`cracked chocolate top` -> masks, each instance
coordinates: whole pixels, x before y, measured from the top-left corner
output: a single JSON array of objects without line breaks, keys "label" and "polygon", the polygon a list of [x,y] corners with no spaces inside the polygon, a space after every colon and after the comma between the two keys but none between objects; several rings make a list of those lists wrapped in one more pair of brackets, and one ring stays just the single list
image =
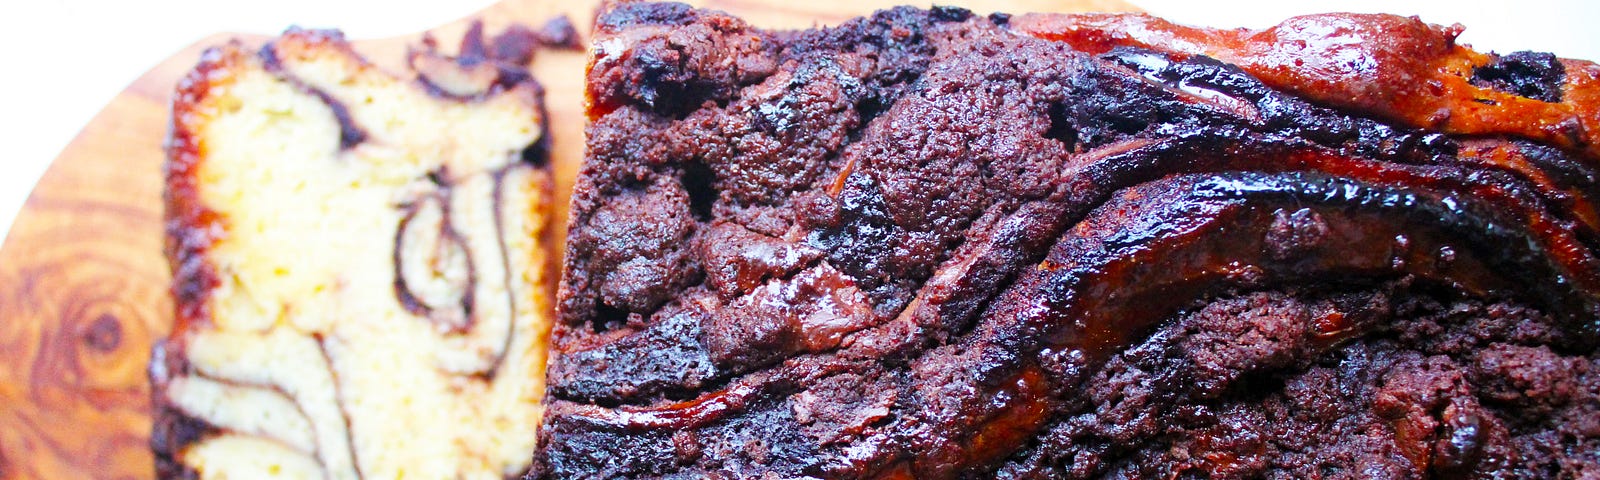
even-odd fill
[{"label": "cracked chocolate top", "polygon": [[1486,56],[1453,43],[1457,30],[1384,15],[1310,15],[1261,31],[1192,29],[1140,15],[979,15],[953,8],[887,10],[834,27],[802,31],[761,31],[727,15],[677,4],[621,3],[600,14],[589,80],[588,155],[577,184],[549,376],[549,403],[535,478],[940,478],[1569,476],[1600,475],[1600,308],[1595,209],[1595,64],[1530,53]]}]

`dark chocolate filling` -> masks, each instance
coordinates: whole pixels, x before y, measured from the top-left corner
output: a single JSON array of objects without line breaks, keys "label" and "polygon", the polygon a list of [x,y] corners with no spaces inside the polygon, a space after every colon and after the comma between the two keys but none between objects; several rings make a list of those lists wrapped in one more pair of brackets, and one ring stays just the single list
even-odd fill
[{"label": "dark chocolate filling", "polygon": [[[194,371],[185,359],[183,337],[186,328],[198,328],[211,320],[207,298],[217,283],[216,275],[203,256],[218,230],[209,226],[218,219],[196,199],[193,169],[200,153],[191,132],[176,128],[168,144],[168,254],[174,262],[174,291],[179,322],[173,338],[159,344],[154,349],[150,371],[154,422],[151,439],[158,478],[198,478],[199,472],[181,462],[181,453],[208,437],[224,433],[222,429],[177,408],[167,397],[166,386],[175,376],[194,376],[242,388],[262,389],[293,400],[279,385],[258,385],[216,378]],[[329,95],[288,72],[278,57],[275,45],[270,42],[256,53],[266,71],[328,105],[340,127],[339,144],[341,150],[352,148],[368,139],[367,133],[354,122],[347,107]],[[490,173],[494,178],[493,192],[495,231],[508,286],[513,275],[506,253],[504,216],[504,177],[512,168],[548,168],[549,137],[547,125],[541,125],[541,136],[536,144],[525,147],[516,163]],[[188,108],[190,102],[206,94],[208,76],[220,68],[235,68],[222,57],[223,49],[209,50],[198,68],[181,84],[175,108]],[[449,189],[443,174],[435,177],[441,188],[427,199],[438,203],[444,217],[439,235],[469,256],[464,240],[449,224]],[[521,66],[502,65],[495,88],[508,89],[526,86],[537,96],[541,90]],[[396,300],[409,311],[432,318],[437,305],[428,305],[413,294],[397,269],[395,287]],[[450,324],[451,331],[470,330],[476,280],[476,271],[471,272],[457,308],[466,312],[464,325]],[[488,370],[473,376],[491,382],[504,362],[515,333],[515,322],[508,324],[508,335]],[[290,34],[311,36],[311,42],[327,42],[329,48],[350,49],[338,31],[306,31],[291,29]],[[396,260],[399,254],[400,236],[415,213],[415,203],[403,207],[409,211],[397,232]],[[334,392],[347,432],[351,422],[342,392]],[[352,433],[348,452],[359,477],[362,473]],[[331,363],[324,338],[316,338],[324,360]],[[514,292],[508,291],[505,301],[515,309]],[[316,460],[323,463],[322,455],[337,455],[341,452],[320,452]],[[549,118],[540,102],[539,118]],[[468,38],[467,47],[482,50],[480,39],[476,48]],[[330,370],[337,388],[338,371]],[[301,415],[306,415],[301,404],[294,402]],[[507,474],[510,479],[524,474]]]},{"label": "dark chocolate filling", "polygon": [[[330,108],[340,128],[339,145],[341,150],[347,150],[366,141],[367,137],[365,130],[355,123],[349,112],[348,107],[322,90],[311,86],[301,79],[285,70],[277,55],[276,46],[269,42],[259,50],[258,55],[265,69],[269,72],[303,92],[315,97]],[[342,41],[342,33],[330,31],[318,31],[317,34],[330,36]],[[297,29],[291,28],[291,33]]]}]

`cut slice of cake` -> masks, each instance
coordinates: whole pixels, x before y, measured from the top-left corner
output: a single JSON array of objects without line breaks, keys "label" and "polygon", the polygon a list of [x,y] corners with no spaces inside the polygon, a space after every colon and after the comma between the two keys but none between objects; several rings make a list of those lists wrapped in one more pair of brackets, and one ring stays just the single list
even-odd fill
[{"label": "cut slice of cake", "polygon": [[152,444],[161,478],[499,478],[521,475],[529,466],[542,409],[545,346],[551,315],[543,242],[550,187],[541,89],[517,62],[486,56],[481,28],[474,26],[454,59],[425,46],[409,55],[416,78],[391,76],[358,56],[338,32],[291,30],[256,51],[236,42],[210,50],[177,88],[166,168],[168,254],[173,266],[177,319],[170,338],[156,347],[150,370],[155,405]]},{"label": "cut slice of cake", "polygon": [[979,15],[957,8],[896,8],[827,28],[770,32],[723,13],[671,3],[616,2],[598,17],[588,85],[587,155],[575,188],[536,476],[540,478],[1592,478],[1600,475],[1600,215],[1600,67],[1537,53],[1482,54],[1455,43],[1456,29],[1390,15],[1329,14],[1295,18],[1266,30],[1197,30],[1138,15]]}]

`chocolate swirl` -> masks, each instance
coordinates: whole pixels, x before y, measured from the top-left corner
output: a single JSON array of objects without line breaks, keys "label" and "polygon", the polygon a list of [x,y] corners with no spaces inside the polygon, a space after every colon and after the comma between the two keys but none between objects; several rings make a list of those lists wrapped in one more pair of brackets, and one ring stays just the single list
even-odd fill
[{"label": "chocolate swirl", "polygon": [[[589,158],[576,189],[547,412],[538,462],[543,478],[598,477],[1067,478],[1175,476],[1540,476],[1600,471],[1600,431],[1590,419],[1600,396],[1600,262],[1591,196],[1597,178],[1587,133],[1557,136],[1543,123],[1524,127],[1496,115],[1589,94],[1576,82],[1555,98],[1539,90],[1593,65],[1563,60],[1569,76],[1461,81],[1450,97],[1393,103],[1416,87],[1393,82],[1399,68],[1477,63],[1493,77],[1497,60],[1453,45],[1454,31],[1385,15],[1294,18],[1276,31],[1287,42],[1326,26],[1358,44],[1341,52],[1373,57],[1374,83],[1334,76],[1309,80],[1228,55],[1261,49],[1288,63],[1297,54],[1265,37],[1184,29],[1170,45],[1157,33],[1129,36],[1105,25],[1169,26],[1146,17],[976,17],[956,9],[895,9],[833,28],[799,32],[762,32],[721,14],[662,4],[626,4],[602,14],[590,88]],[[1418,104],[1464,113],[1485,108],[1454,103],[1472,89],[1512,96],[1533,94],[1479,117],[1422,122]],[[1341,93],[1365,88],[1374,97],[1339,100]],[[1398,39],[1369,33],[1406,26]]]},{"label": "chocolate swirl", "polygon": [[[337,31],[291,30],[253,53],[237,42],[212,50],[179,88],[167,166],[168,236],[178,320],[170,338],[157,345],[150,370],[155,418],[151,438],[159,477],[280,475],[336,478],[519,475],[528,469],[540,407],[547,304],[542,293],[544,254],[538,239],[545,225],[549,178],[541,89],[522,66],[485,56],[480,24],[470,29],[460,57],[445,56],[431,42],[411,53],[418,79],[390,76],[357,55]],[[115,330],[91,331],[92,345],[114,344]]]},{"label": "chocolate swirl", "polygon": [[452,225],[449,207],[451,203],[449,185],[441,185],[438,191],[425,194],[401,206],[405,212],[396,231],[392,259],[394,266],[394,286],[396,299],[408,311],[436,322],[444,329],[457,333],[471,329],[473,322],[473,310],[476,275],[471,253],[457,229]]}]

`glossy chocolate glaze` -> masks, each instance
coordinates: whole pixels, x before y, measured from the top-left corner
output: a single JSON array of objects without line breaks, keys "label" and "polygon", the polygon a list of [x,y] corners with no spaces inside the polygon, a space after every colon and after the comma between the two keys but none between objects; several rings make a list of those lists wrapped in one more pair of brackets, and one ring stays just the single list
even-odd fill
[{"label": "glossy chocolate glaze", "polygon": [[[1418,19],[1388,15],[1331,14],[1296,17],[1265,30],[1189,28],[1146,15],[1069,15],[1035,14],[1013,19],[1011,24],[1018,32],[1069,43],[1086,52],[1099,53],[1121,45],[1159,50],[1180,58],[1203,54],[1238,66],[1269,85],[1320,103],[1389,119],[1408,127],[1434,129],[1452,134],[1520,136],[1598,155],[1596,131],[1600,131],[1600,108],[1591,102],[1600,76],[1600,66],[1583,60],[1562,60],[1558,66],[1549,54],[1518,53],[1503,58],[1474,51],[1453,41],[1463,28],[1430,25]],[[1519,77],[1501,82],[1483,77]]]},{"label": "glossy chocolate glaze", "polygon": [[[1563,421],[1595,414],[1600,268],[1596,246],[1593,64],[1533,54],[1482,55],[1453,43],[1458,30],[1393,16],[1335,15],[1300,17],[1265,31],[1194,29],[1138,15],[973,15],[961,9],[894,9],[829,28],[790,32],[758,30],[724,14],[679,5],[624,2],[599,15],[589,78],[589,149],[576,189],[549,382],[550,398],[534,478],[995,478],[1091,478],[1105,476],[1536,476],[1599,471],[1600,424]],[[1496,374],[1550,363],[1574,368],[1539,372],[1527,391],[1572,393],[1507,397]],[[1555,360],[1515,364],[1518,355]]]}]

